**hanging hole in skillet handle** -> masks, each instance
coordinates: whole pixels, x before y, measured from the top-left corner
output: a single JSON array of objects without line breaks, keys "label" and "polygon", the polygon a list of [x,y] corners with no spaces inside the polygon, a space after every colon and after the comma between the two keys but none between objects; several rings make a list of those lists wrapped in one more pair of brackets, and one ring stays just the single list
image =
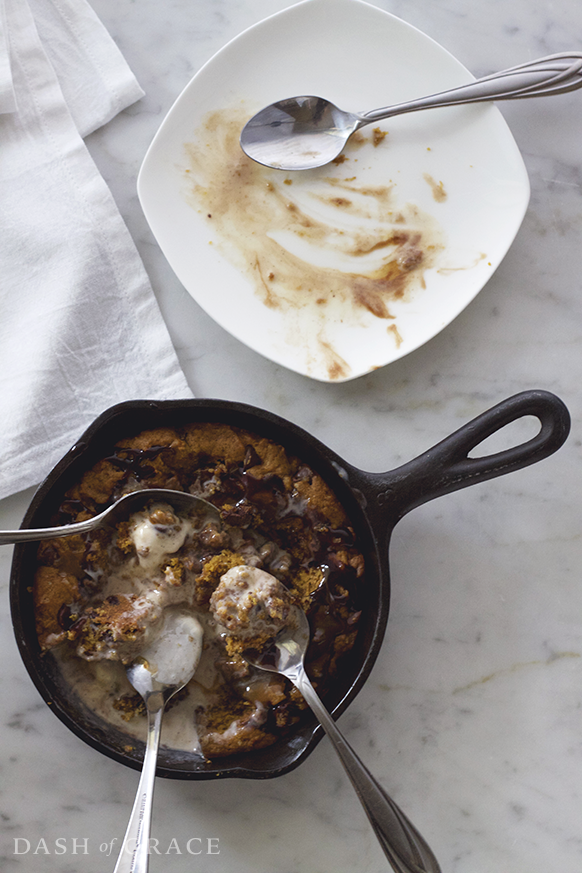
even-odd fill
[{"label": "hanging hole in skillet handle", "polygon": [[[564,444],[570,429],[570,415],[564,403],[552,393],[540,390],[530,390],[512,396],[477,417],[412,461],[381,477],[384,481],[384,495],[389,493],[391,508],[401,516],[411,509],[432,499],[479,482],[498,477],[533,464],[551,455]],[[533,417],[538,421],[538,433],[515,445],[492,453],[480,454],[479,449],[486,440],[518,420]]]},{"label": "hanging hole in skillet handle", "polygon": [[495,432],[481,442],[468,454],[469,458],[485,457],[489,455],[498,453],[504,449],[522,444],[538,435],[540,428],[540,421],[534,416],[525,416],[511,422]]}]

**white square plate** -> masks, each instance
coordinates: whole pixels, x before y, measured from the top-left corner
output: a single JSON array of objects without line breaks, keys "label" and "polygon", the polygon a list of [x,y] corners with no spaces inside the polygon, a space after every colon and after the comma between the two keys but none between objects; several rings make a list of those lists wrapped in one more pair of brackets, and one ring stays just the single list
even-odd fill
[{"label": "white square plate", "polygon": [[[529,183],[523,161],[504,119],[493,104],[443,108],[404,115],[383,123],[389,134],[377,149],[369,141],[358,151],[358,182],[367,185],[390,185],[394,198],[404,209],[411,204],[438,223],[444,243],[434,264],[426,270],[414,291],[389,304],[391,319],[380,318],[363,309],[267,306],[251,280],[215,234],[202,209],[193,208],[187,173],[187,146],[199,140],[206,116],[212,110],[248,106],[250,115],[267,104],[295,94],[318,94],[351,111],[365,111],[471,82],[472,75],[440,45],[405,22],[360,0],[305,0],[249,28],[225,46],[193,78],[172,107],[147,152],[138,178],[138,193],[148,224],[175,273],[198,304],[230,333],[264,356],[295,371],[321,381],[346,381],[394,361],[431,339],[457,316],[479,292],[503,259],[519,228],[529,201]],[[345,176],[348,163],[334,166],[332,173]],[[321,182],[330,168],[310,172]],[[309,187],[310,175],[301,173],[301,182],[303,190]],[[283,180],[283,173],[265,170]],[[447,196],[438,199],[436,187]]]}]

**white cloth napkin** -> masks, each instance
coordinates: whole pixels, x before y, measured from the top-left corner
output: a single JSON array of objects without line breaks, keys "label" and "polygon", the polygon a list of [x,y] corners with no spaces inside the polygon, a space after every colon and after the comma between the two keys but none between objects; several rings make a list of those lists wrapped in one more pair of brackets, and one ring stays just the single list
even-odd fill
[{"label": "white cloth napkin", "polygon": [[159,399],[191,396],[142,263],[109,190],[91,158],[82,139],[144,94],[105,28],[85,0],[0,0],[3,10],[0,38],[0,498],[39,482],[100,412],[117,402],[137,398]]}]

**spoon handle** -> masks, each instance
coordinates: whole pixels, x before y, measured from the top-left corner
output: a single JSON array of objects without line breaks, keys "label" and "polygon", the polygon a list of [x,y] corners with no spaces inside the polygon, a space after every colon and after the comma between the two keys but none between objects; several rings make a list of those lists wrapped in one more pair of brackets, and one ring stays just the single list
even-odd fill
[{"label": "spoon handle", "polygon": [[149,841],[156,766],[164,705],[160,692],[151,695],[146,703],[148,718],[148,728],[146,748],[141,774],[134,803],[114,873],[147,873],[149,865]]},{"label": "spoon handle", "polygon": [[0,545],[13,544],[37,541],[78,534],[86,533],[98,526],[98,517],[87,519],[87,520],[66,525],[47,528],[40,528],[22,529],[11,531],[0,531]]},{"label": "spoon handle", "polygon": [[357,114],[363,124],[422,109],[498,100],[523,98],[562,93],[582,87],[582,53],[573,52],[552,55],[542,58],[483,77],[463,86],[411,101]]},{"label": "spoon handle", "polygon": [[365,810],[382,848],[386,856],[396,873],[441,873],[441,869],[432,851],[423,838],[405,815],[374,778],[345,739],[319,698],[303,668],[298,668],[295,674],[285,673],[297,687],[323,727],[337,752]]}]

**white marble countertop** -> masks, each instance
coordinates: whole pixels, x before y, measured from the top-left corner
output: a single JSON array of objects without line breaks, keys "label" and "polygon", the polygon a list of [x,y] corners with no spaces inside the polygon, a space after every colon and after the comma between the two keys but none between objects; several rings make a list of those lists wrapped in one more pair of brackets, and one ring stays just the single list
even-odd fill
[{"label": "white marble countertop", "polygon": [[[371,471],[387,470],[415,456],[502,398],[528,388],[551,389],[567,403],[573,418],[572,435],[557,455],[533,467],[442,498],[412,512],[396,528],[391,547],[392,601],[386,640],[367,685],[339,722],[351,743],[428,839],[446,873],[578,873],[582,868],[582,667],[581,408],[582,348],[582,118],[580,93],[533,103],[506,103],[502,110],[521,149],[530,175],[533,196],[522,227],[504,262],[474,302],[440,335],[406,358],[355,381],[337,385],[314,382],[272,364],[232,339],[199,309],[173,275],[147,227],[136,196],[136,175],[148,144],[178,93],[205,61],[230,38],[267,15],[293,4],[287,0],[178,0],[172,2],[93,0],[93,7],[114,36],[147,95],[88,140],[89,148],[113,193],[144,260],[194,394],[243,401],[278,413],[311,431],[351,463]],[[305,765],[275,781],[157,782],[153,829],[160,853],[151,856],[151,873],[198,870],[207,873],[376,873],[388,867],[329,743],[323,740]],[[138,775],[105,758],[73,736],[42,702],[22,666],[12,634],[7,597],[11,549],[4,546],[0,555],[2,692],[0,829],[2,870],[50,873],[110,870],[128,818]],[[552,52],[582,48],[582,8],[577,0],[468,3],[463,0],[375,0],[376,4],[415,25],[446,47],[477,76]],[[0,526],[17,528],[32,494],[32,490],[0,502]]]}]

